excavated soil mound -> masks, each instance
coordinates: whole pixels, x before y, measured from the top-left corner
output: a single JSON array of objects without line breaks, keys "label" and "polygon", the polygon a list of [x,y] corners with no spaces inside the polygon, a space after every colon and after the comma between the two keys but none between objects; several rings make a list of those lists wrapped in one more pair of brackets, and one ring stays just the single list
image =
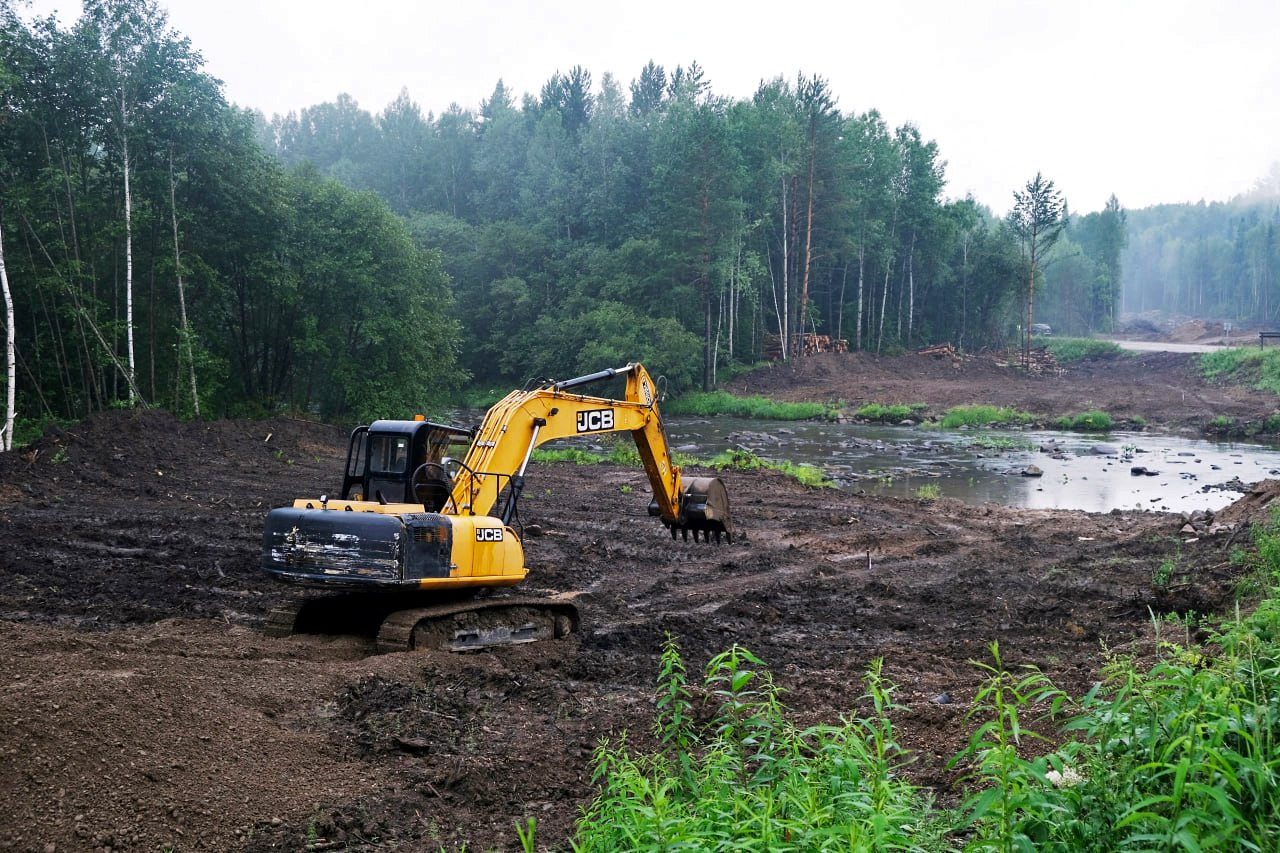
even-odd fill
[{"label": "excavated soil mound", "polygon": [[[968,738],[964,713],[981,677],[972,664],[997,640],[1008,664],[1037,663],[1067,690],[1082,693],[1099,676],[1100,643],[1115,647],[1147,634],[1150,610],[1206,613],[1228,604],[1235,571],[1229,552],[1248,538],[1229,526],[1187,542],[1180,516],[1129,511],[1094,514],[871,498],[805,487],[767,471],[724,474],[741,536],[724,547],[672,541],[647,514],[648,490],[642,471],[608,466],[532,465],[522,508],[530,592],[579,591],[583,628],[568,639],[480,653],[375,653],[372,637],[266,637],[262,615],[289,594],[257,569],[262,517],[271,506],[334,489],[346,454],[343,431],[301,421],[184,423],[156,412],[113,412],[50,434],[30,448],[0,458],[0,773],[7,801],[0,813],[0,850],[139,850],[516,849],[515,824],[536,817],[539,844],[564,847],[580,808],[591,796],[592,753],[602,737],[647,743],[659,646],[667,633],[678,638],[692,673],[734,642],[748,646],[769,664],[797,721],[830,722],[860,709],[861,675],[877,657],[896,686],[898,739],[913,752],[906,774],[951,801],[958,792],[946,762]],[[1008,374],[991,365],[918,362],[904,379],[873,358],[821,357],[739,382],[738,389],[780,396],[824,398],[929,400],[965,373],[1000,397]],[[1175,582],[1153,588],[1153,570],[1166,558],[1177,561]],[[1183,382],[1176,367],[1152,381]],[[1034,390],[1067,387],[1044,379]]]}]

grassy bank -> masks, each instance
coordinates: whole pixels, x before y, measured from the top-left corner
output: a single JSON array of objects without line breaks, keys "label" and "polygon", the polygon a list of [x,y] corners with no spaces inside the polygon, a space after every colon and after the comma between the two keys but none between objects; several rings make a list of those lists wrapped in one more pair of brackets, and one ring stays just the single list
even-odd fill
[{"label": "grassy bank", "polygon": [[1240,347],[1224,349],[1202,354],[1199,361],[1202,373],[1208,380],[1240,385],[1280,395],[1280,348],[1262,349]]},{"label": "grassy bank", "polygon": [[792,403],[775,401],[760,396],[740,397],[725,391],[691,392],[662,403],[663,414],[704,417],[722,415],[761,419],[784,420],[835,419],[839,413],[838,407],[820,403]]},{"label": "grassy bank", "polygon": [[941,420],[941,426],[945,429],[956,429],[962,427],[981,427],[1001,424],[1014,425],[1026,425],[1035,421],[1036,417],[1030,413],[1014,409],[987,405],[954,406],[944,414]]},{"label": "grassy bank", "polygon": [[[1271,850],[1280,834],[1280,551],[1280,513],[1255,534],[1254,548],[1236,557],[1251,563],[1271,592],[1251,613],[1237,612],[1197,643],[1186,620],[1153,618],[1155,661],[1108,652],[1103,681],[1084,697],[1068,697],[1035,667],[1007,668],[993,642],[988,661],[974,664],[979,687],[967,718],[974,734],[952,765],[968,768],[966,800],[956,809],[939,808],[901,772],[911,759],[893,732],[894,686],[883,677],[881,660],[868,665],[859,710],[828,724],[800,727],[792,722],[764,661],[738,645],[712,659],[700,680],[689,677],[675,641],[668,637],[659,666],[653,727],[657,749],[637,752],[623,738],[601,744],[595,755],[596,796],[584,812],[572,843],[575,850],[663,849],[718,850],[990,851]],[[1047,753],[1032,727],[1074,738]],[[535,849],[536,824],[519,829],[525,850]],[[696,708],[716,709],[711,718],[699,724]]]},{"label": "grassy bank", "polygon": [[1038,338],[1036,342],[1047,347],[1059,363],[1068,363],[1088,359],[1108,359],[1126,357],[1132,355],[1112,341],[1098,340],[1087,338],[1061,337],[1059,338]]},{"label": "grassy bank", "polygon": [[856,410],[852,415],[856,418],[874,422],[891,423],[897,423],[909,419],[919,419],[928,408],[927,404],[923,403],[901,404],[891,404],[869,403]]}]

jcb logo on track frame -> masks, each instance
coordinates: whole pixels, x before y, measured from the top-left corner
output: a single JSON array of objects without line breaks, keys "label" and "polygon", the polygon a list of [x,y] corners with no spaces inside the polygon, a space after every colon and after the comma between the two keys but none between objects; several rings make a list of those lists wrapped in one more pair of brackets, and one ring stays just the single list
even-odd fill
[{"label": "jcb logo on track frame", "polygon": [[576,430],[579,433],[609,430],[613,430],[615,423],[615,412],[611,409],[600,409],[596,410],[585,410],[577,413]]},{"label": "jcb logo on track frame", "polygon": [[499,528],[477,527],[475,531],[477,542],[499,542],[503,541],[503,529]]}]

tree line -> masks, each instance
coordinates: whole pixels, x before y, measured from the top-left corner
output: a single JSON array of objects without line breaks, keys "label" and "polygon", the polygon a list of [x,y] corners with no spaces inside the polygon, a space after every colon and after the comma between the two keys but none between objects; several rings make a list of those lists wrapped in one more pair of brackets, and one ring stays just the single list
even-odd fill
[{"label": "tree line", "polygon": [[228,105],[189,40],[170,29],[164,11],[151,0],[86,0],[83,15],[69,28],[51,18],[25,23],[8,3],[0,4],[0,247],[11,303],[15,369],[7,385],[17,389],[17,408],[26,418],[73,418],[110,406],[148,403],[190,415],[256,414],[286,407],[337,417],[443,402],[458,386],[457,327],[449,309],[450,291],[439,253],[418,248],[405,224],[375,193],[356,191],[308,166],[287,168],[259,142],[255,115]]},{"label": "tree line", "polygon": [[1268,180],[1261,181],[1253,191],[1226,202],[1160,205],[1133,212],[1130,218],[1131,235],[1123,260],[1126,271],[1124,310],[1136,313],[1155,311],[1212,318],[1275,327],[1280,321],[1280,172],[1274,171]]},{"label": "tree line", "polygon": [[[1035,180],[1056,204],[1053,244],[1032,264],[1037,244],[1016,214],[1002,220],[971,199],[944,199],[945,165],[937,146],[911,124],[891,128],[877,111],[845,112],[821,76],[766,79],[747,100],[717,96],[697,62],[670,70],[651,62],[627,85],[576,66],[519,99],[500,82],[478,108],[425,113],[405,93],[374,115],[346,96],[273,119],[229,105],[189,40],[173,30],[155,0],[86,0],[82,17],[68,27],[51,18],[26,22],[0,0],[0,268],[12,297],[18,409],[26,416],[74,417],[111,405],[153,404],[191,415],[249,414],[291,408],[336,418],[388,415],[439,405],[469,382],[504,389],[538,375],[563,376],[640,358],[666,377],[672,390],[712,386],[720,371],[757,362],[773,338],[790,358],[807,332],[847,340],[851,349],[887,354],[948,340],[961,349],[1009,346],[1027,333],[1037,292],[1047,320],[1060,310],[1083,329],[1104,328],[1115,316],[1124,218],[1118,203],[1074,223],[1049,181]],[[1066,268],[1082,299],[1053,292]],[[1077,260],[1053,264],[1068,246]]]}]

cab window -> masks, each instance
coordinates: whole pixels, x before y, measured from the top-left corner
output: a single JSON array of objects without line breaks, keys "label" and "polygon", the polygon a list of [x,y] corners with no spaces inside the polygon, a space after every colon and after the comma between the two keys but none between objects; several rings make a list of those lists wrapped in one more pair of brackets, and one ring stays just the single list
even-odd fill
[{"label": "cab window", "polygon": [[409,456],[409,436],[375,435],[370,436],[369,471],[374,474],[402,474],[407,471]]}]

